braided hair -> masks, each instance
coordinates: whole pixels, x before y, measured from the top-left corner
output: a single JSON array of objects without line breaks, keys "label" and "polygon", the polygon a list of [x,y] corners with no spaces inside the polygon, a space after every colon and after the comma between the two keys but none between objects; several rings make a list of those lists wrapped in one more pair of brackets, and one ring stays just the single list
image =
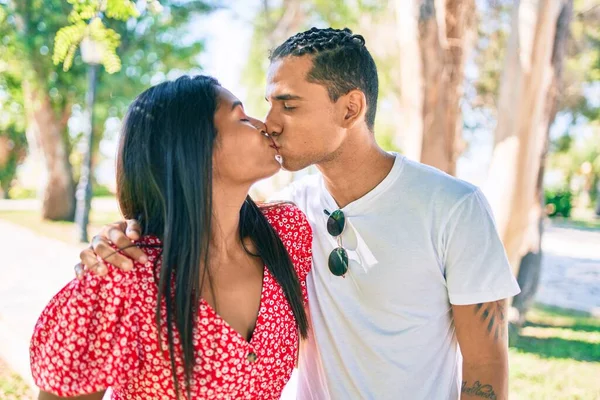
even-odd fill
[{"label": "braided hair", "polygon": [[306,78],[309,82],[321,84],[327,88],[330,99],[335,102],[342,96],[355,89],[361,90],[365,94],[367,107],[366,122],[369,129],[373,131],[377,106],[378,88],[378,76],[375,62],[366,47],[363,36],[354,34],[349,28],[339,29],[327,28],[322,30],[314,27],[309,30],[295,35],[289,38],[271,52],[269,58],[271,62],[291,56],[298,57],[307,55],[313,57],[313,67]]}]

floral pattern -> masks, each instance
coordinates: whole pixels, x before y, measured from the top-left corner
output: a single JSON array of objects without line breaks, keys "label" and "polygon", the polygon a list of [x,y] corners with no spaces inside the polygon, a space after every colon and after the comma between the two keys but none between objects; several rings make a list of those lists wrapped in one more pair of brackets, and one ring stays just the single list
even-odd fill
[{"label": "floral pattern", "polygon": [[[42,390],[62,396],[73,396],[97,392],[113,387],[112,399],[176,399],[175,390],[166,342],[166,326],[161,326],[161,344],[155,318],[157,291],[154,263],[160,252],[160,248],[147,248],[148,262],[144,264],[136,263],[133,272],[122,272],[110,264],[108,276],[103,277],[87,274],[82,281],[73,280],[54,297],[42,313],[35,327],[30,350],[32,372],[36,383]],[[193,342],[196,350],[196,360],[191,381],[191,391],[193,399],[279,399],[296,361],[299,338],[293,314],[280,286],[265,267],[260,308],[255,330],[249,343],[236,332],[203,299],[199,305]],[[312,232],[303,213],[292,204],[282,204],[264,208],[263,212],[280,237],[290,255],[301,283],[306,302],[306,277],[311,267]],[[159,238],[145,236],[140,242],[146,246],[160,245]],[[177,354],[175,362],[178,373],[183,376],[182,358]],[[179,335],[175,332],[174,342],[179,343]],[[163,317],[167,314],[163,303]]]}]

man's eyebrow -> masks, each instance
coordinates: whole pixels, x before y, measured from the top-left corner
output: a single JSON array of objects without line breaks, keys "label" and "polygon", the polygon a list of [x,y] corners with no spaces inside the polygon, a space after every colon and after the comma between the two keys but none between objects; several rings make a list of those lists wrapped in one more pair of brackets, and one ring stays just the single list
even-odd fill
[{"label": "man's eyebrow", "polygon": [[[289,94],[283,94],[272,97],[275,100],[281,101],[298,100],[302,100],[303,98],[301,96]],[[269,101],[267,97],[265,97],[265,100]]]},{"label": "man's eyebrow", "polygon": [[237,100],[236,102],[235,100],[232,104],[231,110],[233,111],[236,107],[241,106],[243,110],[243,103],[241,101]]}]

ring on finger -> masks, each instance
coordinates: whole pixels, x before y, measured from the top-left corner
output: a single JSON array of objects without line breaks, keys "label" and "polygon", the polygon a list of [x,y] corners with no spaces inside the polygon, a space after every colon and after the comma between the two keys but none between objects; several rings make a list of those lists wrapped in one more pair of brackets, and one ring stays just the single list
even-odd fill
[{"label": "ring on finger", "polygon": [[81,263],[81,261],[74,266],[74,271],[76,275],[77,278],[81,278],[84,274],[84,269]]}]

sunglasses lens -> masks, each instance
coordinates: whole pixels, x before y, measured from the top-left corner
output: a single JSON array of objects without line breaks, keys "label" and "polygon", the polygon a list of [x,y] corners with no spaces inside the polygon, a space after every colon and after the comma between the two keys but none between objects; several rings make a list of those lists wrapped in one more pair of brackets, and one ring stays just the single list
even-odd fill
[{"label": "sunglasses lens", "polygon": [[348,256],[344,248],[339,247],[335,249],[330,253],[328,265],[331,272],[333,274],[336,276],[343,276],[348,270]]},{"label": "sunglasses lens", "polygon": [[345,216],[341,210],[336,210],[330,215],[327,221],[327,229],[330,235],[334,236],[339,236],[343,232],[345,224]]}]

